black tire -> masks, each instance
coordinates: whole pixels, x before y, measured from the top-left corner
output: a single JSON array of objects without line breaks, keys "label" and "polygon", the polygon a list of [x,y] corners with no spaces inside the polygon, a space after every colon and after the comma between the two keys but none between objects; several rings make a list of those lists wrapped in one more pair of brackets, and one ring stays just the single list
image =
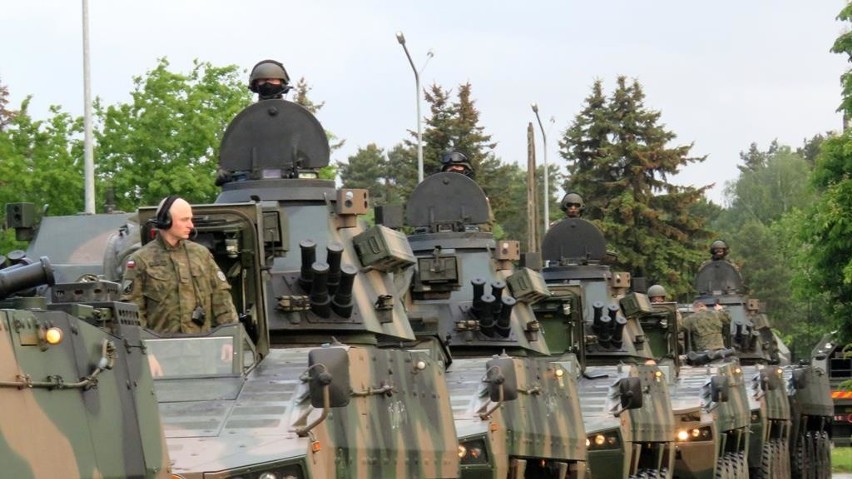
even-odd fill
[{"label": "black tire", "polygon": [[821,471],[821,477],[824,479],[831,479],[831,444],[829,436],[828,438],[828,433],[824,431],[820,433],[820,449],[821,457],[823,458]]},{"label": "black tire", "polygon": [[760,462],[757,464],[752,465],[751,472],[751,479],[768,479],[773,478],[773,468],[772,468],[774,457],[774,450],[773,452],[771,441],[764,443],[761,451]]},{"label": "black tire", "polygon": [[722,454],[717,460],[714,477],[714,479],[731,479],[728,473],[728,463],[726,460],[726,456]]},{"label": "black tire", "polygon": [[806,456],[805,436],[797,436],[793,438],[794,446],[791,456],[791,475],[792,479],[805,479],[805,472],[807,468],[807,464],[808,460]]}]

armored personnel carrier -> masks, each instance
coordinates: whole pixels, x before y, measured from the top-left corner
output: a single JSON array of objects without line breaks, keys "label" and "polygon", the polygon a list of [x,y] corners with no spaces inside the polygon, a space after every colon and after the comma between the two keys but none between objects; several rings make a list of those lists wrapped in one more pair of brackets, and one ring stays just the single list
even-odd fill
[{"label": "armored personnel carrier", "polygon": [[606,243],[600,230],[593,224],[581,218],[566,218],[550,228],[542,243],[542,259],[546,262],[542,274],[552,295],[533,306],[551,353],[564,359],[564,367],[578,378],[580,400],[587,437],[589,467],[594,477],[621,478],[671,478],[673,473],[675,428],[666,375],[675,373],[656,365],[641,325],[635,317],[636,302],[622,300],[630,285],[630,274],[621,272],[612,272],[607,262]]},{"label": "armored personnel carrier", "polygon": [[[196,242],[208,247],[230,283],[241,323],[220,326],[207,334],[166,337],[150,331],[146,344],[157,356],[165,375],[154,380],[174,472],[182,478],[275,478],[458,477],[459,466],[458,445],[445,373],[447,358],[438,351],[411,349],[416,340],[394,280],[416,261],[404,235],[382,226],[368,228],[358,217],[368,212],[366,190],[336,190],[333,181],[317,179],[317,170],[329,163],[329,145],[321,124],[306,110],[290,101],[262,100],[239,113],[227,128],[221,145],[219,182],[223,190],[213,205],[193,205]],[[139,212],[143,241],[151,237],[146,226],[157,210],[143,207]],[[233,347],[233,356],[220,356],[225,342]]]},{"label": "armored personnel carrier", "polygon": [[[705,352],[695,353],[689,346],[689,337],[680,330],[681,312],[675,302],[650,302],[650,313],[645,305],[648,300],[642,293],[632,293],[622,299],[622,307],[633,314],[642,326],[648,344],[661,369],[667,372],[676,427],[676,456],[674,468],[674,478],[716,478],[745,477],[748,473],[746,465],[747,457],[749,410],[746,384],[742,369],[730,350],[711,356]],[[686,307],[683,312],[690,313]]]},{"label": "armored personnel carrier", "polygon": [[[7,266],[0,270],[0,404],[0,461],[3,478],[169,478],[169,462],[159,418],[152,380],[140,334],[136,306],[117,301],[118,284],[105,282],[55,284],[54,270],[46,256],[37,261],[21,256],[12,264],[0,255],[0,264]],[[51,298],[36,295],[35,287],[51,286]]]},{"label": "armored personnel carrier", "polygon": [[830,477],[830,445],[829,436],[832,413],[828,380],[823,369],[816,369],[808,364],[791,365],[786,349],[771,329],[767,316],[760,311],[759,300],[748,297],[741,275],[733,264],[722,258],[704,263],[697,274],[695,284],[697,291],[723,306],[732,317],[728,341],[736,352],[747,376],[752,378],[753,392],[750,396],[751,406],[751,447],[749,465],[753,477],[788,477],[788,470],[793,477]]},{"label": "armored personnel carrier", "polygon": [[831,426],[831,439],[835,446],[852,446],[852,391],[843,384],[852,379],[852,346],[838,340],[836,331],[824,335],[812,351],[812,365],[826,372],[828,376],[833,404],[833,418]]},{"label": "armored personnel carrier", "polygon": [[[130,221],[132,214],[123,212],[56,216],[45,215],[39,218],[34,203],[10,203],[5,205],[6,211],[6,226],[15,230],[17,240],[29,242],[25,255],[30,258],[38,258],[45,256],[51,259],[56,279],[58,283],[69,283],[84,279],[92,280],[101,275],[110,282],[118,279],[115,265],[107,265],[106,272],[104,266],[104,249],[129,237],[138,239],[139,235],[134,223]],[[127,252],[133,251],[127,245],[121,244],[121,249]],[[112,260],[115,254],[105,256]],[[22,256],[21,252],[14,252],[14,255]]]},{"label": "armored personnel carrier", "polygon": [[[490,208],[485,194],[473,180],[462,174],[447,172],[429,176],[413,191],[406,208],[406,224],[416,232],[407,237],[416,258],[407,305],[409,317],[425,349],[450,349],[452,360],[447,375],[460,445],[462,477],[565,479],[585,478],[586,474],[586,438],[575,377],[552,359],[530,305],[550,295],[539,272],[526,268],[516,270],[513,263],[521,258],[518,241],[496,240],[489,228]],[[497,372],[502,374],[502,391],[496,391],[492,380]],[[376,216],[384,220],[392,216],[384,213]]]}]

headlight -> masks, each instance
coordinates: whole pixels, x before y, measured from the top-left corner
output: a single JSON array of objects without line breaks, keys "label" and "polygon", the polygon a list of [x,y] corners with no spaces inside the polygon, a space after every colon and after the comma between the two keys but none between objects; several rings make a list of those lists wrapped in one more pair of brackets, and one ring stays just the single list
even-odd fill
[{"label": "headlight", "polygon": [[676,434],[676,440],[679,442],[691,442],[708,441],[712,439],[712,430],[711,426],[704,426],[700,427],[679,429]]},{"label": "headlight", "polygon": [[620,447],[620,439],[619,432],[616,428],[615,430],[610,430],[588,435],[586,442],[587,448],[591,451],[613,449]]},{"label": "headlight", "polygon": [[463,465],[472,464],[488,464],[488,455],[484,439],[475,439],[473,440],[469,440],[461,441],[458,448],[458,452],[461,464]]}]

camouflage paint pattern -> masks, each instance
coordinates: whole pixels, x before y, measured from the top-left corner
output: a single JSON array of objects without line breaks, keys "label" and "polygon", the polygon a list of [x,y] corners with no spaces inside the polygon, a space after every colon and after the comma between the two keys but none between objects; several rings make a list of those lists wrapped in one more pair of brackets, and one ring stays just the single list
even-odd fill
[{"label": "camouflage paint pattern", "polygon": [[[306,358],[311,348],[276,348],[246,375],[156,381],[165,430],[177,473],[184,477],[211,477],[211,471],[227,471],[228,477],[244,474],[285,470],[297,477],[335,478],[406,477],[438,478],[458,477],[458,460],[455,433],[440,426],[453,418],[441,406],[448,397],[442,364],[419,352],[380,349],[369,346],[338,346],[346,349],[352,388],[349,406],[337,408],[307,436],[300,438],[295,429],[315,419],[321,411],[311,407],[307,384],[299,379],[306,370]],[[191,386],[196,392],[186,392],[186,386]]]},{"label": "camouflage paint pattern", "polygon": [[[215,205],[192,205],[198,242],[208,247],[229,282],[241,323],[220,326],[209,333],[176,338],[151,336],[147,343],[151,349],[184,340],[186,351],[205,351],[205,344],[231,340],[235,352],[232,365],[219,372],[217,355],[196,358],[201,367],[183,363],[176,376],[155,380],[173,468],[185,478],[249,476],[271,471],[280,476],[327,478],[388,477],[454,478],[459,474],[458,444],[445,374],[446,357],[436,350],[414,350],[415,338],[395,278],[405,275],[413,257],[405,237],[368,225],[358,217],[367,213],[367,190],[336,190],[333,181],[316,179],[317,170],[329,164],[329,148],[324,129],[306,109],[285,100],[265,100],[242,110],[227,128],[220,150],[220,174],[225,180]],[[326,416],[311,398],[315,389],[308,368],[309,353],[325,343],[345,349],[351,386],[348,405],[338,404]],[[139,209],[140,225],[155,214],[156,208]],[[340,283],[330,287],[335,273],[341,273]]]},{"label": "camouflage paint pattern", "polygon": [[787,388],[792,421],[789,449],[792,477],[797,478],[813,477],[819,479],[831,477],[830,431],[833,409],[828,373],[821,368],[805,364],[784,367],[784,377],[787,381]]},{"label": "camouflage paint pattern", "polygon": [[[159,418],[151,375],[143,352],[134,308],[119,303],[75,304],[71,303],[47,305],[44,298],[12,298],[0,303],[0,404],[0,460],[4,477],[27,478],[59,477],[66,478],[169,478],[169,462]],[[58,328],[62,333],[62,342],[49,345],[43,337],[48,328]],[[110,356],[113,368],[101,371],[87,387],[85,377],[93,374],[99,364],[106,365]],[[107,324],[114,330],[105,330],[93,324]],[[75,286],[81,289],[92,284]]]},{"label": "camouflage paint pattern", "polygon": [[[549,294],[539,273],[531,270],[516,271],[512,264],[519,254],[517,241],[496,240],[490,230],[476,221],[488,221],[490,210],[484,193],[472,179],[456,173],[440,173],[429,176],[419,184],[409,199],[406,212],[408,224],[418,231],[407,238],[418,261],[406,299],[407,313],[416,327],[415,332],[424,344],[438,342],[454,356],[447,372],[457,431],[465,454],[461,459],[461,477],[493,478],[524,477],[572,479],[585,476],[586,445],[576,379],[561,366],[552,362],[531,306],[538,298]],[[518,389],[517,399],[493,402],[484,379],[487,362],[497,355],[511,360]],[[502,331],[499,325],[485,326],[490,319],[481,315],[482,306],[474,302],[476,294],[493,296],[496,303],[511,297],[512,308]],[[481,292],[475,293],[474,280],[481,286]],[[477,456],[470,452],[478,448],[484,451]]]}]

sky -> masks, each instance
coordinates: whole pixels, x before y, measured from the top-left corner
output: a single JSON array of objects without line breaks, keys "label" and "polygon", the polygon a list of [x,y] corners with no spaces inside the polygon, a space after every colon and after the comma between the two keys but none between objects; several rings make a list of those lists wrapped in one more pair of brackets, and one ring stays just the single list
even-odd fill
[{"label": "sky", "polygon": [[[739,153],[754,143],[765,150],[773,139],[796,148],[813,135],[841,129],[839,77],[849,66],[844,57],[828,51],[845,26],[835,18],[846,2],[842,0],[718,0],[710,3],[678,0],[534,0],[527,2],[434,0],[430,2],[362,0],[267,1],[245,0],[88,0],[92,94],[108,104],[129,101],[133,78],[155,68],[158,58],[168,58],[172,71],[189,72],[194,58],[220,66],[235,64],[246,71],[263,58],[283,61],[292,79],[305,78],[312,87],[311,99],[326,103],[317,116],[326,128],[347,143],[331,159],[341,161],[372,142],[388,150],[417,128],[415,76],[394,33],[403,31],[424,88],[434,83],[451,90],[469,81],[484,130],[498,143],[494,153],[505,162],[526,163],[526,127],[536,120],[530,105],[537,102],[547,137],[548,167],[566,171],[556,143],[582,107],[594,81],[601,80],[609,94],[620,74],[636,80],[644,87],[646,108],[661,111],[661,124],[678,136],[670,146],[692,144],[691,156],[706,156],[706,161],[686,166],[672,181],[684,185],[714,185],[707,196],[724,205],[723,186],[738,176]],[[50,104],[76,115],[83,115],[83,77],[82,0],[3,0],[0,18],[0,82],[9,88],[12,108],[32,94],[31,115],[46,118]],[[536,126],[538,162],[543,160],[540,130]],[[429,105],[422,99],[424,117]],[[426,63],[429,49],[435,56]]]}]

